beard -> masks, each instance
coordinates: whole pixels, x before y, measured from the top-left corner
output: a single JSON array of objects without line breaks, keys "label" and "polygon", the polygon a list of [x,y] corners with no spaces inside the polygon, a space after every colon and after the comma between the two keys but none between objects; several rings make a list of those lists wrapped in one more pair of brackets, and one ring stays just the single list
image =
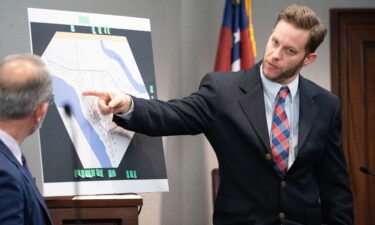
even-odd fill
[{"label": "beard", "polygon": [[[297,65],[285,71],[280,73],[279,75],[275,77],[271,77],[267,75],[263,68],[263,73],[267,79],[272,80],[270,81],[276,82],[282,84],[287,80],[294,76],[297,72],[298,71],[303,67],[303,63],[305,58],[305,56]],[[263,61],[265,61],[264,58]]]}]

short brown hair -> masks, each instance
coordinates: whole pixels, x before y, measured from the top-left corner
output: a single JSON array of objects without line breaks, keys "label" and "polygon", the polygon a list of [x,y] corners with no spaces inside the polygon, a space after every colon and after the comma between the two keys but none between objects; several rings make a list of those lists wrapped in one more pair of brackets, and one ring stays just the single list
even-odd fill
[{"label": "short brown hair", "polygon": [[278,16],[276,24],[282,20],[288,23],[292,24],[298,28],[310,31],[310,38],[307,42],[305,47],[307,54],[314,52],[317,48],[323,41],[327,33],[327,30],[313,10],[306,6],[304,6],[293,4],[283,9]]}]

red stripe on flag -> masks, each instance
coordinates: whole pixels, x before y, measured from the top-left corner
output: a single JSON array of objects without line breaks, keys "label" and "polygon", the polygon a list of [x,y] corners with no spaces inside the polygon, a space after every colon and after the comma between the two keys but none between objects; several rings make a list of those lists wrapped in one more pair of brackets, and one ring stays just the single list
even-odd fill
[{"label": "red stripe on flag", "polygon": [[232,38],[232,30],[226,27],[222,26],[221,30],[220,35],[219,43],[217,51],[216,60],[214,70],[217,71],[231,71],[231,58]]},{"label": "red stripe on flag", "polygon": [[[255,64],[254,59],[255,61],[256,48],[252,29],[251,18],[248,16],[251,15],[251,1],[247,0],[226,0],[224,12],[223,26],[221,28],[218,47],[216,57],[214,71],[232,71],[232,62],[239,59],[241,63],[240,64],[240,69],[245,70],[251,68]],[[232,41],[233,33],[232,29],[236,29],[241,28],[240,41],[240,45],[238,50],[238,45],[233,46],[233,39]],[[241,15],[233,15],[239,13]],[[239,68],[235,68],[236,71]],[[235,18],[240,19],[239,21]]]}]

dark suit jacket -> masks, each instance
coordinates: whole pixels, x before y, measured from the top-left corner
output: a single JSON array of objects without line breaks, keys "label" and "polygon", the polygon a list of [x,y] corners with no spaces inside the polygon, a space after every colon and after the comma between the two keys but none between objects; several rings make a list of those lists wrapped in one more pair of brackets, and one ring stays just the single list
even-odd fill
[{"label": "dark suit jacket", "polygon": [[0,140],[0,225],[52,225],[45,202],[36,187],[29,171],[24,168],[17,160],[7,147]]},{"label": "dark suit jacket", "polygon": [[316,225],[324,223],[339,225],[353,225],[352,202],[352,195],[349,188],[346,167],[341,145],[340,130],[340,105],[337,97],[301,76],[299,83],[300,106],[298,156],[283,181],[274,170],[266,119],[262,84],[259,71],[259,63],[248,71],[211,73],[204,77],[198,91],[185,98],[166,102],[155,100],[150,101],[134,98],[134,113],[128,122],[114,115],[114,122],[127,129],[153,136],[175,135],[204,133],[214,149],[218,159],[220,174],[220,185],[214,209],[214,225],[246,225],[300,224]]}]

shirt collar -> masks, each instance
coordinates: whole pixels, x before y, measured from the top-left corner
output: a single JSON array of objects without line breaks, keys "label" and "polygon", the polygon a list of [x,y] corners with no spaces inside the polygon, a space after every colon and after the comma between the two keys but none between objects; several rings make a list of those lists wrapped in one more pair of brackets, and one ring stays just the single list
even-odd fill
[{"label": "shirt collar", "polygon": [[287,85],[283,85],[276,82],[274,82],[268,79],[264,76],[262,66],[263,68],[263,64],[261,64],[260,69],[261,79],[264,91],[265,91],[266,95],[270,97],[271,99],[276,100],[277,95],[279,91],[282,86],[288,86],[289,90],[290,90],[291,102],[293,103],[294,100],[298,90],[299,76],[299,75],[291,82]]},{"label": "shirt collar", "polygon": [[0,140],[9,148],[11,152],[15,157],[20,164],[22,165],[22,161],[21,156],[22,154],[19,146],[16,140],[11,136],[2,130],[0,128]]}]

